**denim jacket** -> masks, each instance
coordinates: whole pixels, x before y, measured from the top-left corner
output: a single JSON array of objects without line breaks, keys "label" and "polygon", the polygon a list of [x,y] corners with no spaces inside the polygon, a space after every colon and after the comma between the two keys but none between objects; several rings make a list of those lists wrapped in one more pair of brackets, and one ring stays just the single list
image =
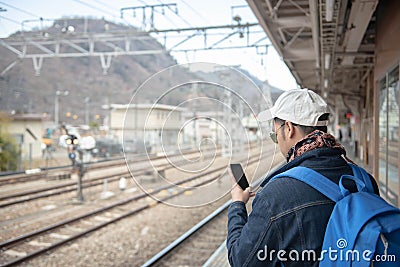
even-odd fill
[{"label": "denim jacket", "polygon": [[[311,187],[295,179],[283,177],[268,183],[271,178],[278,174],[296,166],[308,167],[322,174],[337,184],[343,174],[353,174],[350,167],[341,155],[341,151],[333,148],[319,148],[308,152],[294,159],[266,178],[262,184],[262,188],[256,195],[252,203],[252,211],[248,216],[245,204],[238,201],[231,204],[228,211],[228,235],[227,240],[228,258],[231,266],[297,266],[318,266],[318,260],[321,250],[326,227],[335,203]],[[343,185],[353,193],[356,189],[355,184]],[[377,193],[378,190],[375,180],[371,179]]]}]

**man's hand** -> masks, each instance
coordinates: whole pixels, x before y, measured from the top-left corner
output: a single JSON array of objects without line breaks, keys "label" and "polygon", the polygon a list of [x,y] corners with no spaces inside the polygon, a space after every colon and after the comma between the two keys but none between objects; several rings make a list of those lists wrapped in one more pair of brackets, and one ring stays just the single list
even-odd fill
[{"label": "man's hand", "polygon": [[233,202],[238,201],[244,202],[245,204],[248,202],[249,198],[254,196],[256,194],[252,192],[250,192],[250,187],[249,187],[244,190],[238,185],[230,170],[228,172],[231,179],[232,185],[231,193],[232,199]]}]

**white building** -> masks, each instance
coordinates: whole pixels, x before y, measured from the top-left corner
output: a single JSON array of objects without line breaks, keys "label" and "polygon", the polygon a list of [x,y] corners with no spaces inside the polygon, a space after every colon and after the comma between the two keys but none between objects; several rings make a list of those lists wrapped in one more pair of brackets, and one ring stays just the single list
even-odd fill
[{"label": "white building", "polygon": [[184,122],[182,114],[185,109],[174,106],[159,104],[139,104],[121,105],[116,104],[111,105],[110,126],[112,133],[118,137],[121,142],[129,140],[144,140],[152,145],[153,148],[157,149],[162,145],[165,147],[177,147],[178,142],[182,142],[183,134],[182,130]]},{"label": "white building", "polygon": [[21,160],[28,160],[41,157],[42,153],[41,145],[42,141],[42,135],[44,131],[42,116],[38,114],[18,114],[10,116],[10,122],[6,126],[6,131],[12,135],[16,141],[21,150]]},{"label": "white building", "polygon": [[198,111],[194,112],[186,112],[182,114],[186,123],[185,128],[184,143],[197,146],[202,139],[204,143],[206,139],[211,139],[217,145],[221,144],[224,132],[224,130],[221,126],[223,119],[223,115],[222,111]]}]

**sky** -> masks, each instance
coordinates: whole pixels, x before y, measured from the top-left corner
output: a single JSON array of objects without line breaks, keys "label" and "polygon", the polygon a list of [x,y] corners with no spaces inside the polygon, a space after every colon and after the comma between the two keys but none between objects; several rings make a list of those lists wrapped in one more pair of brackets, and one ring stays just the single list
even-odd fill
[{"label": "sky", "polygon": [[[121,18],[121,8],[166,4],[171,4],[163,8],[159,7],[154,7],[154,27],[158,29],[172,29],[224,25],[236,24],[232,17],[239,15],[242,23],[256,23],[257,21],[247,4],[246,0],[178,0],[174,1],[160,0],[61,0],[6,0],[0,2],[0,38],[4,38],[21,29],[28,31],[32,29],[50,26],[54,20],[63,17],[89,16],[95,18],[102,18],[115,22],[137,27],[146,30],[150,28],[151,8],[138,8],[134,14],[132,9],[123,12],[123,17]],[[273,47],[269,46],[266,53],[266,49],[250,48],[179,52],[171,52],[172,56],[177,59],[178,63],[208,62],[231,66],[240,66],[261,80],[266,80],[274,86],[284,90],[296,88],[296,82],[283,61]],[[217,31],[210,31],[206,41],[208,46],[218,43],[215,47],[240,46],[246,45],[247,39],[250,44],[259,41],[258,45],[270,45],[271,43],[267,38],[263,39],[266,35],[260,26],[251,27],[251,33],[243,38],[236,34],[224,39],[232,30],[221,31],[225,35],[216,35]],[[168,49],[176,45],[186,38],[183,34],[170,33],[164,43],[164,36],[154,35]],[[174,50],[183,50],[204,47],[204,36],[197,36],[178,46]]]}]

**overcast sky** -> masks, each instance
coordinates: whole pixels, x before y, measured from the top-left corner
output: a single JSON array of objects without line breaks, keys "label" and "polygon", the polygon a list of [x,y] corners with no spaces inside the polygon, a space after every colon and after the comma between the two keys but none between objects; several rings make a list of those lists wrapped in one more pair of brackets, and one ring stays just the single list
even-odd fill
[{"label": "overcast sky", "polygon": [[[123,18],[121,19],[121,8],[173,3],[177,6],[171,5],[163,10],[155,7],[154,20],[154,26],[158,29],[170,29],[235,24],[232,17],[238,14],[241,18],[241,24],[258,22],[244,0],[184,0],[168,1],[154,0],[150,1],[140,0],[18,0],[0,1],[0,38],[4,38],[21,29],[27,30],[53,24],[51,20],[66,16],[90,16],[96,18],[104,18],[108,20],[137,27],[143,27],[143,14],[142,9],[138,9],[135,15],[132,11],[123,13]],[[188,52],[176,52],[172,53],[179,63],[198,62],[209,62],[227,65],[240,66],[262,80],[267,80],[273,85],[282,89],[289,89],[297,87],[295,81],[285,65],[274,49],[270,47],[266,56],[258,54],[255,48]],[[245,45],[247,39],[235,34],[218,44],[220,47]],[[263,38],[265,34],[259,26],[250,29],[256,33],[250,34],[249,42],[253,43]],[[204,43],[203,37],[196,37],[178,47],[182,49],[193,48],[195,44]],[[177,44],[183,37],[175,33],[175,38],[169,37],[166,44],[167,48]],[[211,45],[225,37],[209,35],[207,41],[207,45]],[[146,8],[146,14],[145,27],[150,28],[150,8]],[[269,39],[261,40],[259,44],[270,44]],[[163,38],[159,38],[159,42],[163,42]],[[174,12],[177,7],[177,14]],[[40,18],[44,19],[40,23]]]}]

